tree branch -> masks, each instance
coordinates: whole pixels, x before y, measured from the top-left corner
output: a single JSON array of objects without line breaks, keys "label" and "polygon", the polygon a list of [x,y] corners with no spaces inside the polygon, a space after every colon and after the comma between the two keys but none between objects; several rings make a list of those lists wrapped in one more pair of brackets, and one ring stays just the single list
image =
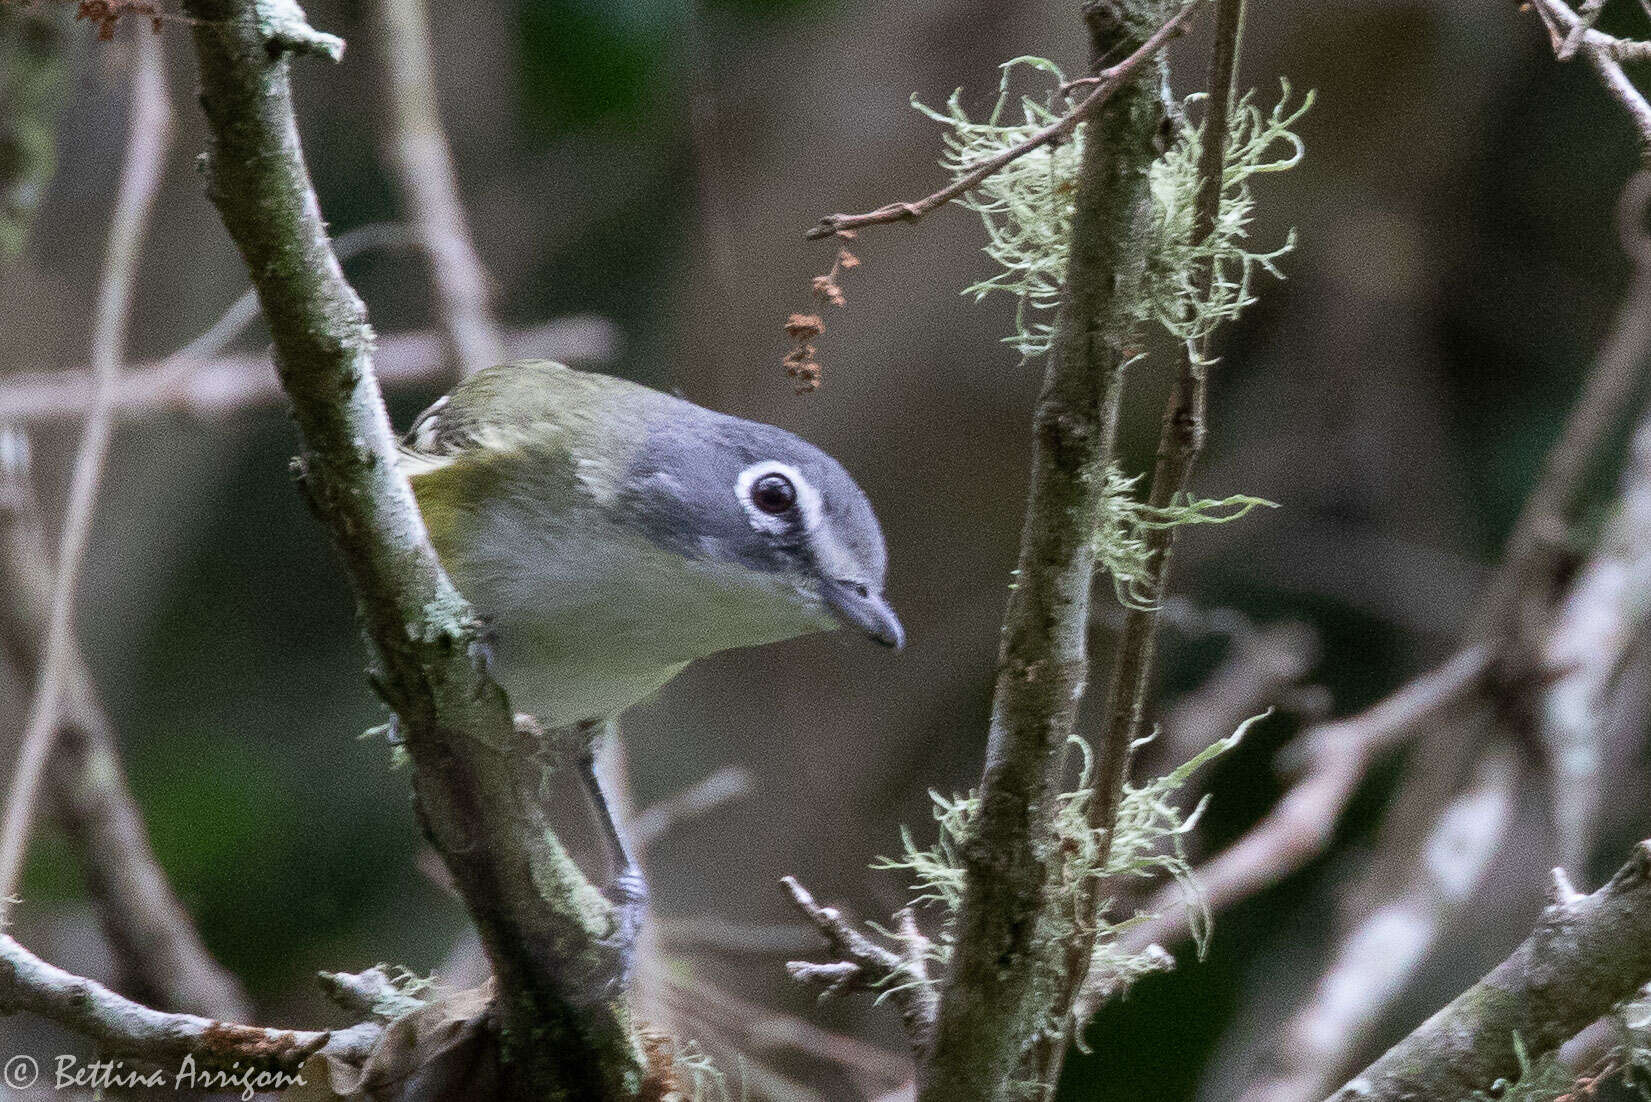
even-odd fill
[{"label": "tree branch", "polygon": [[1597,5],[1586,20],[1562,0],[1532,0],[1547,27],[1557,60],[1566,61],[1580,51],[1596,71],[1607,90],[1626,110],[1639,133],[1643,154],[1651,158],[1651,105],[1622,70],[1620,62],[1651,59],[1651,44],[1612,37],[1592,29],[1592,16],[1597,16]]},{"label": "tree branch", "polygon": [[[1045,889],[1057,860],[1050,828],[1055,782],[1088,674],[1087,632],[1095,562],[1093,528],[1116,435],[1123,371],[1135,330],[1132,314],[1144,264],[1144,233],[1150,208],[1146,169],[1156,155],[1154,141],[1164,110],[1157,88],[1162,69],[1151,66],[1118,88],[1088,123],[1077,183],[1066,284],[1067,290],[1034,419],[1034,458],[1017,573],[1004,620],[977,828],[962,853],[964,889],[933,1049],[918,1074],[920,1102],[997,1097],[1019,1070],[1024,1042],[1042,1032],[1063,983],[1043,924],[1053,919]],[[1117,49],[1140,50],[1131,30],[1139,11],[1108,1],[1087,6],[1093,67]]]},{"label": "tree branch", "polygon": [[1077,84],[1093,85],[1093,90],[1064,116],[1022,142],[984,160],[951,185],[914,202],[893,202],[863,214],[831,214],[824,217],[804,235],[811,240],[875,224],[915,221],[939,207],[961,197],[1016,160],[1044,146],[1059,143],[1072,135],[1079,124],[1093,115],[1134,78],[1138,70],[1173,38],[1184,32],[1188,20],[1202,0],[1191,0],[1122,61]]},{"label": "tree branch", "polygon": [[1562,870],[1555,869],[1549,903],[1537,928],[1504,962],[1331,1096],[1332,1102],[1404,1102],[1413,1098],[1460,1099],[1491,1088],[1497,1079],[1517,1077],[1521,1069],[1518,1045],[1533,1059],[1552,1050],[1651,980],[1651,842],[1640,842],[1631,858],[1603,888],[1588,896],[1577,895]]},{"label": "tree branch", "polygon": [[437,561],[409,486],[395,463],[395,443],[371,366],[372,335],[362,304],[339,270],[301,153],[288,80],[288,45],[316,38],[293,4],[282,5],[288,21],[278,29],[259,21],[266,8],[249,0],[186,0],[201,70],[201,99],[212,137],[207,166],[208,191],[247,264],[274,339],[277,368],[302,438],[299,473],[315,513],[332,532],[355,586],[365,629],[376,650],[375,684],[396,713],[413,766],[414,793],[422,824],[465,900],[498,980],[503,1092],[506,1098],[628,1099],[641,1085],[643,1059],[620,984],[625,952],[615,941],[615,910],[581,874],[514,774],[513,717],[503,692],[485,676],[474,657],[480,625]]},{"label": "tree branch", "polygon": [[[1490,663],[1485,675],[1466,683],[1453,708],[1440,708],[1425,726],[1415,761],[1384,817],[1384,837],[1366,881],[1379,901],[1336,934],[1327,977],[1279,1028],[1275,1076],[1251,1085],[1244,1098],[1278,1102],[1312,1102],[1345,1073],[1351,1052],[1433,951],[1449,917],[1460,912],[1491,865],[1502,836],[1484,825],[1490,815],[1505,815],[1511,796],[1510,746],[1536,736],[1522,715],[1550,675],[1543,656],[1575,564],[1571,534],[1589,505],[1589,492],[1608,463],[1616,461],[1625,426],[1645,397],[1644,355],[1651,346],[1651,241],[1641,227],[1651,191],[1651,175],[1641,173],[1627,183],[1617,213],[1619,237],[1635,268],[1634,282],[1517,519],[1498,570],[1480,597],[1466,633],[1468,647],[1484,651]],[[1404,929],[1405,952],[1371,952],[1367,947],[1375,931]],[[1447,867],[1433,857],[1441,851],[1454,854]]]},{"label": "tree branch", "polygon": [[0,1015],[26,1011],[51,1020],[93,1039],[111,1053],[158,1061],[192,1057],[204,1068],[232,1069],[236,1064],[293,1075],[312,1054],[323,1053],[356,1065],[365,1060],[384,1029],[378,1022],[365,1022],[340,1031],[283,1030],[234,1024],[191,1014],[161,1012],[122,997],[92,980],[76,976],[39,959],[9,936],[0,934]]},{"label": "tree branch", "polygon": [[402,206],[409,212],[428,258],[432,290],[454,372],[461,375],[504,361],[506,344],[489,307],[488,279],[475,247],[461,201],[450,148],[440,118],[427,10],[424,0],[377,0],[376,9],[378,34],[372,36],[378,49],[389,119],[388,158]]},{"label": "tree branch", "polygon": [[[186,350],[163,359],[140,364],[123,373],[115,397],[117,413],[124,420],[136,420],[171,411],[207,420],[275,403],[285,396],[266,354],[194,354]],[[555,320],[532,328],[509,331],[504,336],[506,358],[541,358],[588,363],[607,363],[617,356],[621,337],[611,322],[591,314]],[[82,371],[14,372],[0,378],[0,423],[50,422],[79,416],[85,409],[92,383]],[[431,384],[451,378],[443,351],[444,336],[431,330],[382,335],[375,340],[375,369],[382,385]]]}]

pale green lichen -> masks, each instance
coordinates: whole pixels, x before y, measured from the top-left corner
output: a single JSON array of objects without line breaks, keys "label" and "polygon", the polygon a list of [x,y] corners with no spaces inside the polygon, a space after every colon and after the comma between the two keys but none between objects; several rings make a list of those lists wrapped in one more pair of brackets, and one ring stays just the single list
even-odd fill
[{"label": "pale green lichen", "polygon": [[[1089,882],[1116,883],[1119,878],[1168,876],[1180,887],[1188,910],[1189,928],[1201,955],[1207,942],[1210,916],[1184,851],[1183,840],[1202,814],[1208,797],[1186,813],[1176,806],[1173,798],[1195,771],[1234,747],[1259,716],[1245,722],[1230,736],[1215,742],[1171,772],[1137,786],[1126,783],[1110,846],[1105,828],[1093,826],[1087,817],[1094,794],[1091,750],[1082,739],[1070,740],[1081,761],[1075,788],[1058,796],[1052,823],[1051,853],[1056,856],[1053,896],[1069,902],[1075,910],[1058,916],[1048,936],[1061,940],[1091,933],[1095,939],[1095,962],[1103,971],[1127,978],[1163,967],[1155,955],[1127,953],[1117,945],[1119,934],[1152,916],[1140,913],[1114,920],[1109,915],[1112,899],[1103,897],[1097,926],[1075,911]],[[913,905],[939,912],[942,926],[927,951],[935,963],[943,965],[950,957],[964,885],[962,850],[982,811],[979,793],[950,797],[931,791],[937,830],[933,845],[920,846],[909,829],[902,828],[903,853],[898,857],[881,857],[872,867],[910,875]]]},{"label": "pale green lichen", "polygon": [[1240,494],[1220,499],[1185,498],[1158,509],[1134,497],[1142,476],[1126,476],[1114,463],[1105,470],[1105,484],[1092,529],[1096,566],[1111,575],[1118,601],[1128,608],[1147,610],[1153,609],[1151,547],[1147,536],[1151,531],[1196,524],[1221,524],[1240,519],[1256,507],[1274,508],[1277,504],[1258,497]]},{"label": "pale green lichen", "polygon": [[[1190,95],[1177,112],[1177,138],[1149,169],[1152,212],[1141,291],[1130,308],[1137,323],[1155,323],[1183,346],[1194,363],[1203,366],[1209,335],[1253,302],[1252,283],[1257,269],[1283,278],[1276,262],[1295,245],[1292,230],[1276,248],[1256,250],[1249,243],[1256,206],[1250,183],[1258,175],[1284,171],[1300,163],[1305,148],[1293,128],[1313,103],[1311,92],[1292,107],[1289,82],[1282,82],[1280,101],[1265,113],[1248,92],[1233,104],[1219,210],[1213,230],[1200,241],[1192,241],[1204,122],[1190,122],[1205,94]],[[1005,166],[957,201],[980,216],[988,240],[983,248],[999,270],[964,290],[978,300],[999,291],[1016,297],[1016,331],[1006,339],[1027,359],[1050,351],[1055,313],[1063,298],[1084,126],[1079,127],[1073,140],[1036,149]],[[1128,608],[1151,609],[1152,552],[1147,533],[1155,529],[1234,520],[1269,502],[1250,496],[1179,500],[1164,508],[1151,508],[1136,497],[1140,480],[1109,464],[1093,528],[1097,565],[1112,576],[1118,600]],[[943,166],[958,180],[982,161],[1024,142],[1062,117],[1056,105],[1065,76],[1055,63],[1039,57],[1019,57],[1003,64],[997,99],[985,119],[971,120],[955,91],[941,111],[912,100],[916,109],[945,126]],[[1011,90],[1017,74],[1033,73],[1048,81],[1047,102]],[[1207,294],[1200,289],[1201,273],[1208,273]]]},{"label": "pale green lichen", "polygon": [[[1196,347],[1216,326],[1236,318],[1254,299],[1250,286],[1257,268],[1283,279],[1275,262],[1295,246],[1293,230],[1275,249],[1255,250],[1248,240],[1256,206],[1249,183],[1254,176],[1288,170],[1300,162],[1305,147],[1293,128],[1314,102],[1312,92],[1292,107],[1290,84],[1282,80],[1279,103],[1264,113],[1249,91],[1233,105],[1220,207],[1213,231],[1202,241],[1191,241],[1203,123],[1191,123],[1192,109],[1206,98],[1202,92],[1189,96],[1174,115],[1179,121],[1175,142],[1150,168],[1152,216],[1142,290],[1132,310],[1139,322],[1155,321],[1177,339]],[[998,291],[1012,294],[1017,300],[1016,332],[1006,339],[1027,359],[1049,351],[1053,335],[1053,315],[1062,300],[1076,191],[1076,179],[1086,127],[1080,126],[1072,141],[1043,146],[1015,160],[957,200],[980,217],[988,238],[984,250],[1000,271],[964,289],[978,300]],[[915,109],[947,127],[941,164],[957,180],[983,161],[1029,139],[1062,117],[1056,106],[1065,75],[1054,62],[1039,57],[1019,57],[1002,64],[998,98],[985,120],[972,120],[961,104],[961,90],[954,92],[940,111],[913,100]],[[1045,101],[1011,91],[1015,75],[1027,71],[1044,75],[1049,86]],[[1212,275],[1209,295],[1199,293],[1193,273],[1206,270]]]}]

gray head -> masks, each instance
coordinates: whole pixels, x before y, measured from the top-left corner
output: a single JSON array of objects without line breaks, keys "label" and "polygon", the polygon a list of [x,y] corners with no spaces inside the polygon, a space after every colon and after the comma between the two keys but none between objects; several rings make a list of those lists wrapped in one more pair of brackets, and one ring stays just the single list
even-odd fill
[{"label": "gray head", "polygon": [[623,477],[622,508],[650,539],[687,557],[736,566],[783,583],[782,590],[804,613],[823,614],[892,648],[904,645],[904,629],[883,596],[887,561],[883,535],[866,495],[837,461],[809,443],[777,427],[715,413],[681,401],[670,417],[650,418],[646,441]]}]

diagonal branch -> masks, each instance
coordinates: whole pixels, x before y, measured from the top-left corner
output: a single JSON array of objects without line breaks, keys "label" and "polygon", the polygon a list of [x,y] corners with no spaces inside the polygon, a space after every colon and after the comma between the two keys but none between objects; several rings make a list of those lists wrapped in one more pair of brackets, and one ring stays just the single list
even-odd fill
[{"label": "diagonal branch", "polygon": [[277,367],[301,436],[300,477],[316,516],[330,529],[353,582],[365,630],[375,649],[374,682],[394,711],[413,766],[414,795],[422,824],[464,898],[497,978],[502,1097],[509,1100],[573,1097],[601,1102],[630,1098],[643,1076],[644,1055],[632,1028],[622,983],[625,951],[614,939],[615,910],[580,873],[536,800],[517,783],[513,717],[506,698],[475,659],[481,639],[475,616],[439,565],[407,481],[395,463],[396,446],[372,364],[373,337],[362,303],[339,269],[301,151],[289,81],[289,53],[308,50],[336,56],[342,44],[309,28],[296,4],[266,5],[250,0],[187,0],[211,140],[206,166],[208,192],[247,265],[273,337]]},{"label": "diagonal branch", "polygon": [[1587,897],[1575,892],[1562,870],[1555,869],[1547,907],[1536,929],[1504,962],[1331,1096],[1331,1102],[1396,1102],[1412,1099],[1464,1099],[1492,1089],[1496,1080],[1518,1078],[1526,1055],[1533,1059],[1551,1051],[1651,980],[1651,842],[1640,842],[1629,862],[1604,886]]},{"label": "diagonal branch", "polygon": [[1157,54],[1170,39],[1183,33],[1189,19],[1202,0],[1191,0],[1164,23],[1124,60],[1079,83],[1094,89],[1064,116],[1027,139],[983,161],[948,187],[913,202],[893,202],[863,214],[834,214],[823,216],[817,225],[804,233],[808,239],[818,239],[870,225],[916,220],[963,195],[1016,160],[1046,145],[1057,144],[1073,135],[1079,124],[1093,115],[1121,89],[1127,86],[1146,62]]}]

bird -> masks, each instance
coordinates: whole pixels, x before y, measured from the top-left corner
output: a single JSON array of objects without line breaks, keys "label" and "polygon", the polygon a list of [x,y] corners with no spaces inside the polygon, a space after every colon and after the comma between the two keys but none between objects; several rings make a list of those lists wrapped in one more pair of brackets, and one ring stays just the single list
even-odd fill
[{"label": "bird", "polygon": [[846,626],[893,650],[905,644],[903,626],[884,595],[887,555],[883,534],[866,494],[836,459],[788,431],[716,412],[634,382],[546,361],[522,361],[486,368],[467,377],[412,422],[399,454],[441,563],[483,621],[493,671],[515,706],[552,728],[604,720],[656,693],[691,662],[711,654]]},{"label": "bird", "polygon": [[408,478],[441,564],[484,624],[481,659],[517,708],[548,728],[579,731],[579,775],[615,867],[607,892],[620,906],[617,940],[625,962],[615,982],[627,981],[647,900],[647,884],[597,772],[597,742],[620,712],[652,696],[697,657],[846,626],[893,650],[904,646],[905,631],[885,595],[888,550],[868,497],[837,460],[788,431],[717,412],[633,382],[548,361],[521,361],[486,368],[469,376],[415,419],[401,443],[397,463]]}]

